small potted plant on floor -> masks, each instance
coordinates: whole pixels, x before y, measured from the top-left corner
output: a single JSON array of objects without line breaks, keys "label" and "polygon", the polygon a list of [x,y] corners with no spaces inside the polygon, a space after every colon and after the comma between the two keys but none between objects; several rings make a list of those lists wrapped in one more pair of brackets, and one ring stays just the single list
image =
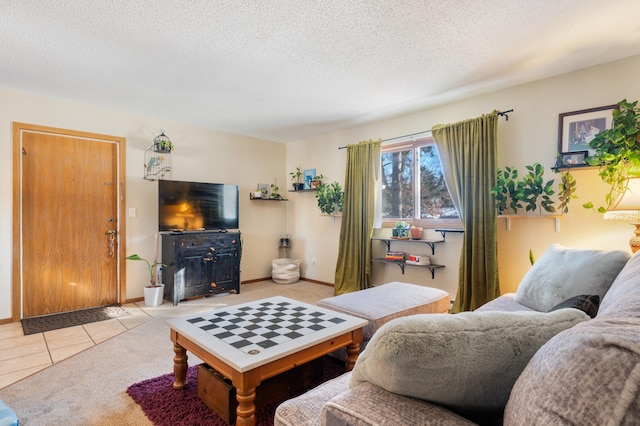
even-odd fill
[{"label": "small potted plant on floor", "polygon": [[144,291],[145,306],[157,306],[162,304],[164,289],[164,284],[157,283],[157,276],[156,274],[158,266],[165,266],[167,265],[157,262],[152,263],[136,254],[131,255],[126,257],[127,260],[143,261],[147,264],[150,276],[150,280],[149,284],[145,286]]}]

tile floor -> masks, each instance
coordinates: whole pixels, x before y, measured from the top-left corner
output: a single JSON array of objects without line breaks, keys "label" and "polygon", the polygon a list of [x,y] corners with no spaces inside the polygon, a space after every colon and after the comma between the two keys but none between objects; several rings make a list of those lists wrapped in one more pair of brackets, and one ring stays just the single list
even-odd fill
[{"label": "tile floor", "polygon": [[85,350],[151,319],[146,313],[135,304],[122,305],[131,315],[98,322],[40,333],[25,336],[20,322],[0,325],[0,389]]}]

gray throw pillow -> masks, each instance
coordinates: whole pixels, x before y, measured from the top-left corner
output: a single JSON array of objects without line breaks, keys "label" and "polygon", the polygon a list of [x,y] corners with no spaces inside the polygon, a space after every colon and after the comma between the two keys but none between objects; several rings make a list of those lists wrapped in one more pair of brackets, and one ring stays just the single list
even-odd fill
[{"label": "gray throw pillow", "polygon": [[515,301],[530,308],[543,312],[547,312],[555,306],[571,297],[585,294],[592,295],[597,295],[602,299],[616,277],[630,258],[630,253],[623,251],[609,251],[566,248],[555,243],[536,261],[524,276],[519,285],[515,297]]},{"label": "gray throw pillow", "polygon": [[584,312],[574,309],[563,309],[549,313],[481,311],[455,314],[422,314],[395,319],[384,325],[374,334],[367,347],[360,355],[354,368],[350,382],[351,388],[362,382],[370,382],[393,393],[422,399],[445,406],[463,415],[489,413],[503,409],[508,399],[511,388],[535,352],[554,335],[590,318]]}]

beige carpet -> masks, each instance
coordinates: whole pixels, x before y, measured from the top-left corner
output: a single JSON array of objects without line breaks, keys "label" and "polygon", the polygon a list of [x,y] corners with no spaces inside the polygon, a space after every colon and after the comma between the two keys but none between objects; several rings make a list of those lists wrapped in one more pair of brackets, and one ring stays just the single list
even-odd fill
[{"label": "beige carpet", "polygon": [[[126,393],[126,388],[134,383],[173,371],[173,346],[170,340],[166,319],[273,296],[279,295],[314,304],[319,300],[333,295],[334,288],[302,281],[294,284],[280,285],[266,281],[242,286],[240,295],[232,294],[182,302],[176,307],[167,302],[159,307],[143,308],[153,318],[145,323],[111,339],[0,390],[0,397],[18,416],[22,424],[27,426],[64,424],[69,425],[151,425],[140,409]],[[201,361],[189,353],[189,365],[197,364]]]}]

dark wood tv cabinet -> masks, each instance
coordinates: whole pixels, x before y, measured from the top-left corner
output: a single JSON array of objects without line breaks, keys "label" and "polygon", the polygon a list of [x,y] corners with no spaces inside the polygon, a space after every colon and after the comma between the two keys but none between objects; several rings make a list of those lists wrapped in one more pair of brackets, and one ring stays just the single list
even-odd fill
[{"label": "dark wood tv cabinet", "polygon": [[165,285],[164,298],[170,300],[176,306],[180,300],[196,297],[231,292],[240,293],[240,269],[241,245],[240,232],[230,232],[198,231],[179,233],[173,232],[161,233],[162,263],[166,265],[162,267],[162,280]]}]

